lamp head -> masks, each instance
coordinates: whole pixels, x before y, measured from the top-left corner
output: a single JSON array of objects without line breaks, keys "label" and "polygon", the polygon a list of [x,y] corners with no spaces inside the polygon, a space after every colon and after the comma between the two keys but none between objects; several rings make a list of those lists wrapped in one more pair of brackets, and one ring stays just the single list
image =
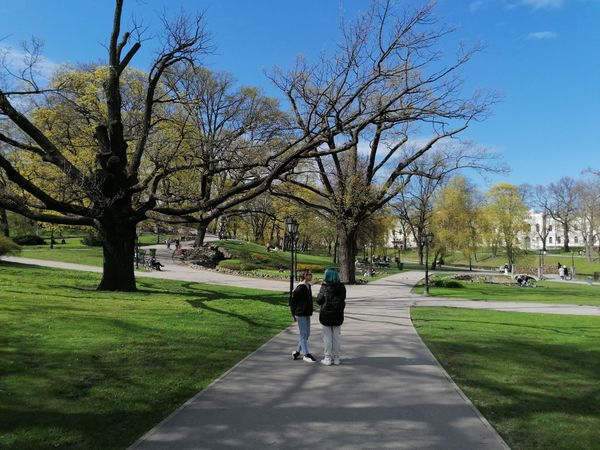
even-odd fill
[{"label": "lamp head", "polygon": [[298,231],[298,222],[294,219],[291,217],[287,217],[285,220],[286,229],[289,235],[295,235]]}]

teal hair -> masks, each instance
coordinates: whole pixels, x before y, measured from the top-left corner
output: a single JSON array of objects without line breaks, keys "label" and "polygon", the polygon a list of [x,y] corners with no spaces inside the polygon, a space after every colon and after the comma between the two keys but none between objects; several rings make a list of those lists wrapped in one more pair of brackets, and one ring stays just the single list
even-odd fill
[{"label": "teal hair", "polygon": [[340,279],[339,274],[337,270],[333,268],[329,268],[325,270],[324,277],[324,282],[333,284],[340,283]]}]

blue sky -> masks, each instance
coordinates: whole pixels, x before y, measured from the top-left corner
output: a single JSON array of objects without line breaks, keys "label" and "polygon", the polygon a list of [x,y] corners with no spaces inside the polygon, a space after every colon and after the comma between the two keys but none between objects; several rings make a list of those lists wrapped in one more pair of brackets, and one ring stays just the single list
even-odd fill
[{"label": "blue sky", "polygon": [[[469,87],[490,89],[502,93],[504,100],[493,108],[493,115],[484,122],[474,124],[463,136],[500,152],[511,169],[511,174],[491,177],[490,182],[546,184],[564,176],[581,177],[580,172],[589,166],[600,170],[600,113],[600,0],[439,0],[435,15],[446,24],[458,27],[451,41],[483,42],[486,48],[472,60],[463,72]],[[241,83],[261,87],[270,95],[278,94],[262,72],[275,65],[287,68],[299,53],[311,58],[334,47],[340,17],[353,17],[368,6],[368,0],[306,0],[302,1],[262,0],[126,0],[126,22],[133,16],[151,28],[156,22],[157,13],[166,8],[174,13],[180,10],[205,12],[215,50],[205,61],[211,69],[231,72]],[[111,26],[113,1],[108,0],[0,0],[1,45],[17,48],[20,42],[34,35],[45,40],[45,57],[52,63],[68,62],[105,61],[106,53],[104,47]],[[136,66],[144,68],[152,46],[152,42],[146,42],[142,53],[133,61]],[[453,44],[449,43],[444,50],[453,53]]]}]

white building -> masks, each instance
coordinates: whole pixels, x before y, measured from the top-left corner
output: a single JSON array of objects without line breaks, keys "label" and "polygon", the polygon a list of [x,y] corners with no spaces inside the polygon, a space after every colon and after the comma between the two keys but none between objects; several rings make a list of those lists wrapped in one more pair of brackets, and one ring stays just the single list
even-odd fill
[{"label": "white building", "polygon": [[[526,249],[532,249],[536,250],[543,247],[541,236],[544,224],[543,214],[530,209],[530,216],[528,222],[528,232],[519,235],[519,243],[521,248]],[[547,215],[546,220],[547,233],[546,242],[546,248],[550,249],[559,248],[564,245],[564,231],[562,225]],[[577,221],[574,221],[572,226],[568,233],[569,245],[573,247],[584,246],[584,239]]]}]

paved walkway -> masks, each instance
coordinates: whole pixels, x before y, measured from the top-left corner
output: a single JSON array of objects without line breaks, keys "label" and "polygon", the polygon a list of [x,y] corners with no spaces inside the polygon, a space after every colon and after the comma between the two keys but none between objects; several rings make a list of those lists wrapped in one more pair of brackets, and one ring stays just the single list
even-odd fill
[{"label": "paved walkway", "polygon": [[[449,377],[420,339],[410,320],[410,307],[416,305],[450,306],[518,311],[600,315],[600,308],[497,302],[481,302],[427,298],[411,294],[410,289],[422,276],[422,272],[406,272],[365,285],[348,286],[348,305],[343,331],[343,365],[329,367],[292,360],[290,355],[296,344],[298,328],[290,326],[193,398],[134,444],[131,449],[258,449],[349,448],[440,449],[505,449],[509,448]],[[173,262],[159,249],[159,257],[165,266],[166,271],[136,274],[142,276],[287,291],[287,282],[244,278],[207,271],[198,271]],[[12,258],[2,258],[10,261],[82,270],[101,270],[87,266]],[[321,332],[316,314],[312,321],[311,349],[316,356],[322,355]]]}]

